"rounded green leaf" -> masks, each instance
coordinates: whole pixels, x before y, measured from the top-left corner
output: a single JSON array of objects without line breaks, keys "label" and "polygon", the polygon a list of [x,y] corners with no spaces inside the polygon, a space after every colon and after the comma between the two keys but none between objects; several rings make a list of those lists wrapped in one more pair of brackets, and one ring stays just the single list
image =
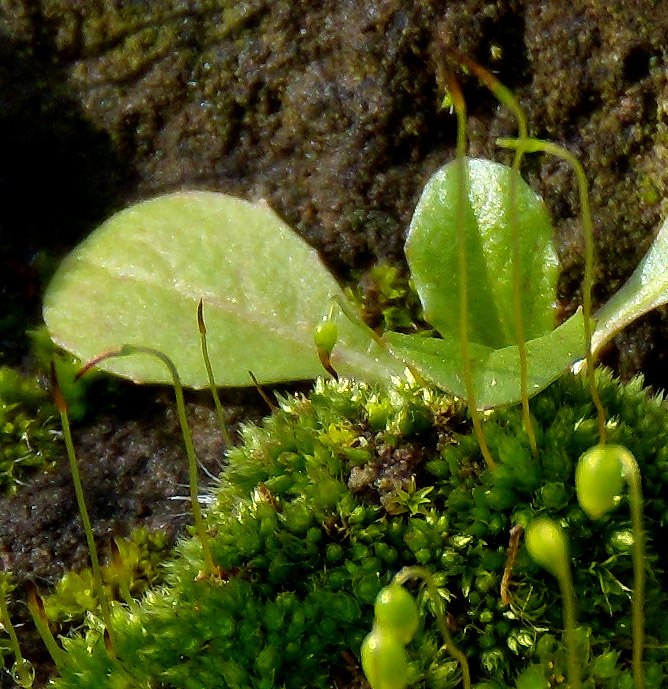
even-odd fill
[{"label": "rounded green leaf", "polygon": [[668,303],[668,219],[666,219],[649,249],[627,281],[596,314],[596,326],[592,340],[592,351],[597,352],[620,331],[636,319],[648,312]]},{"label": "rounded green leaf", "polygon": [[[511,169],[498,163],[479,159],[467,159],[467,199],[465,221],[468,279],[469,340],[496,349],[516,344],[512,288],[512,230],[508,203]],[[460,329],[457,208],[457,162],[451,162],[437,171],[426,185],[412,219],[405,249],[414,283],[424,308],[425,317],[442,335],[457,338]],[[542,200],[521,178],[517,190],[517,213],[521,250],[521,286],[523,323],[527,340],[536,338],[554,329],[555,303],[558,266],[550,220]]]},{"label": "rounded green leaf", "polygon": [[[197,315],[198,301],[203,299],[210,358],[218,386],[244,386],[250,384],[249,369],[263,383],[312,378],[324,373],[314,345],[314,332],[335,298],[345,300],[342,290],[311,248],[264,203],[251,203],[219,193],[190,191],[150,199],[117,213],[81,243],[61,265],[46,293],[43,316],[54,342],[86,361],[103,351],[126,344],[154,347],[172,358],[185,385],[197,388],[207,386],[207,375],[201,354]],[[342,375],[385,378],[403,369],[361,329],[342,316],[338,319],[339,335],[332,359],[333,367]],[[170,382],[162,364],[145,355],[108,359],[100,367],[138,382]]]}]

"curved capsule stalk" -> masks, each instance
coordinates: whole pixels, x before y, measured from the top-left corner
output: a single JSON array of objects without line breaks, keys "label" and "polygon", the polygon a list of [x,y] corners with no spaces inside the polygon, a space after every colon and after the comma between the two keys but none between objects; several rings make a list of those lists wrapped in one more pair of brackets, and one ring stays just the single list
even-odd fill
[{"label": "curved capsule stalk", "polygon": [[202,357],[206,368],[209,385],[213,399],[219,424],[225,447],[230,448],[232,444],[230,436],[228,431],[224,413],[218,392],[212,367],[208,351],[207,337],[207,333],[203,315],[203,300],[200,299],[197,309],[197,319],[201,340]]},{"label": "curved capsule stalk", "polygon": [[521,398],[524,424],[532,454],[537,457],[538,449],[530,412],[528,378],[528,361],[525,330],[522,311],[521,264],[520,233],[518,215],[518,188],[520,177],[520,168],[528,133],[526,119],[522,110],[511,92],[488,71],[464,55],[455,54],[455,59],[466,66],[494,95],[500,102],[512,111],[517,121],[519,133],[512,166],[512,172],[509,184],[509,209],[512,243],[512,278],[513,306],[520,373]]},{"label": "curved capsule stalk", "polygon": [[[60,416],[67,453],[78,506],[83,525],[88,547],[96,593],[100,606],[103,619],[109,634],[110,657],[113,657],[113,630],[109,603],[104,589],[96,544],[94,538],[90,519],[86,504],[69,422],[67,404],[59,386],[55,366],[52,361],[51,368],[51,380],[55,404]],[[40,604],[34,609],[43,611],[41,600],[35,592],[34,598]],[[53,658],[52,648],[49,649]]]},{"label": "curved capsule stalk", "polygon": [[467,180],[467,171],[465,155],[466,149],[466,105],[457,81],[449,74],[449,86],[457,118],[457,210],[458,248],[459,292],[460,341],[462,370],[464,376],[470,413],[474,429],[483,456],[488,467],[494,468],[495,464],[486,440],[476,402],[476,393],[473,381],[471,358],[469,348],[468,317],[468,274],[466,250],[465,215]]},{"label": "curved capsule stalk", "polygon": [[158,350],[148,347],[125,344],[119,348],[102,353],[87,363],[77,374],[79,378],[103,360],[115,357],[124,357],[139,354],[145,354],[158,359],[166,367],[172,380],[176,400],[178,416],[188,460],[190,495],[195,528],[202,548],[206,573],[211,576],[218,576],[219,571],[213,561],[206,528],[199,503],[199,494],[197,470],[197,460],[190,430],[186,417],[183,390],[178,372],[170,358]]},{"label": "curved capsule stalk", "polygon": [[525,543],[530,555],[538,564],[549,571],[558,581],[562,597],[564,621],[564,634],[566,638],[568,662],[569,686],[573,689],[581,689],[582,686],[575,634],[576,627],[575,602],[574,590],[570,568],[567,537],[562,528],[554,521],[546,517],[538,517],[527,527]]}]

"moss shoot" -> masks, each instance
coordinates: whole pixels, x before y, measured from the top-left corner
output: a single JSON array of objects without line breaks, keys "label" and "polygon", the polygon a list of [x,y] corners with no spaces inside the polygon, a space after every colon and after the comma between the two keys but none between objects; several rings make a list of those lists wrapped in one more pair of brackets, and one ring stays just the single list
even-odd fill
[{"label": "moss shoot", "polygon": [[[576,503],[574,473],[577,458],[597,440],[596,413],[584,380],[567,375],[536,397],[532,405],[540,458],[533,459],[518,407],[497,410],[485,417],[485,433],[498,464],[494,471],[486,469],[465,408],[443,394],[413,382],[395,383],[389,391],[348,381],[318,381],[310,395],[282,398],[279,409],[260,426],[246,426],[241,446],[234,448],[206,518],[214,560],[223,573],[221,578],[202,577],[203,562],[200,544],[193,538],[183,540],[165,572],[165,586],[149,591],[139,603],[112,607],[117,640],[116,659],[106,653],[100,620],[91,615],[82,634],[65,641],[66,661],[54,685],[57,689],[119,687],[325,687],[361,679],[359,648],[372,623],[374,598],[401,567],[419,565],[430,570],[448,607],[450,632],[470,663],[473,685],[479,689],[558,684],[567,674],[560,595],[555,580],[533,563],[521,543],[510,573],[506,572],[512,526],[526,526],[538,513],[556,520],[569,536],[579,617],[576,640],[584,682],[593,687],[631,687],[631,624],[627,592],[633,578],[628,510],[621,508],[600,521],[590,521]],[[667,509],[664,482],[668,481],[668,414],[661,398],[649,398],[639,379],[623,387],[602,370],[597,381],[609,416],[609,441],[626,445],[637,457],[645,485],[648,549],[646,687],[659,687],[668,667],[663,649],[668,641],[663,583],[667,555],[656,545]],[[443,689],[460,685],[460,668],[443,649],[433,616],[426,614],[407,650],[413,686]],[[424,614],[428,599],[420,592],[416,601]],[[505,605],[500,590],[503,579],[509,604]]]}]

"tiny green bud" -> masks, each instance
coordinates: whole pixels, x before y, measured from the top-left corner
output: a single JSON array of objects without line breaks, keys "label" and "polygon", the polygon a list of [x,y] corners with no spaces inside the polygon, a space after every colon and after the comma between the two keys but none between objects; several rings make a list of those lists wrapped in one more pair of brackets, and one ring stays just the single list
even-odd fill
[{"label": "tiny green bud", "polygon": [[568,549],[567,538],[562,528],[554,521],[546,517],[538,517],[527,527],[525,539],[527,549],[534,561],[553,574],[559,580],[568,569]]},{"label": "tiny green bud", "polygon": [[599,444],[586,451],[580,458],[577,465],[575,474],[577,498],[582,510],[592,519],[598,519],[616,507],[619,501],[619,494],[623,491],[624,484],[623,469],[627,455],[632,455],[626,448],[618,445],[603,445]]},{"label": "tiny green bud", "polygon": [[338,327],[336,323],[328,318],[325,318],[317,325],[314,336],[314,341],[317,348],[331,354],[338,339]]},{"label": "tiny green bud", "polygon": [[383,567],[381,559],[377,557],[367,557],[362,561],[361,566],[362,571],[368,574],[378,573],[382,571]]},{"label": "tiny green bud", "polygon": [[361,602],[366,603],[370,603],[374,601],[380,589],[377,572],[374,574],[366,574],[354,584],[354,593]]},{"label": "tiny green bud", "polygon": [[324,369],[336,380],[338,380],[338,375],[331,362],[331,355],[338,338],[338,328],[335,322],[328,318],[324,318],[316,327],[314,335],[314,340],[318,356]]},{"label": "tiny green bud", "polygon": [[389,546],[382,541],[374,544],[374,548],[376,555],[382,559],[385,563],[389,565],[393,565],[397,562],[398,558],[398,553],[396,548]]},{"label": "tiny green bud", "polygon": [[378,431],[385,428],[389,414],[389,404],[374,402],[369,402],[366,407],[368,421],[369,425],[373,430]]},{"label": "tiny green bud", "polygon": [[479,615],[479,621],[483,624],[488,624],[493,621],[494,615],[492,611],[485,608]]},{"label": "tiny green bud", "polygon": [[562,482],[547,482],[540,490],[540,496],[545,507],[551,509],[560,510],[568,506],[569,498],[568,490]]}]

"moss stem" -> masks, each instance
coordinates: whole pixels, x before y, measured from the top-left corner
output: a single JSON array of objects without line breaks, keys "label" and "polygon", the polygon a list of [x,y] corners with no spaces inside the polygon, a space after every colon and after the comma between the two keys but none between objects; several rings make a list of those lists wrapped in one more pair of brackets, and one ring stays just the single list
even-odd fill
[{"label": "moss stem", "polygon": [[487,70],[464,55],[457,55],[457,59],[474,73],[477,79],[486,86],[501,103],[511,110],[517,121],[519,134],[515,151],[509,185],[509,212],[512,241],[512,268],[513,306],[515,321],[515,331],[520,371],[520,379],[523,420],[530,448],[534,458],[539,454],[530,412],[528,382],[528,359],[524,324],[522,310],[521,283],[521,245],[519,231],[517,192],[519,184],[521,161],[526,149],[524,143],[528,138],[528,130],[525,116],[513,94]]},{"label": "moss stem", "polygon": [[48,620],[46,616],[42,599],[35,585],[30,582],[28,585],[28,590],[27,605],[36,628],[56,667],[59,669],[63,667],[65,660],[65,652],[57,643],[49,626]]},{"label": "moss stem", "polygon": [[641,478],[637,462],[631,453],[624,453],[622,459],[623,472],[629,487],[629,498],[633,539],[633,547],[632,551],[634,579],[632,602],[633,647],[632,660],[635,689],[644,689],[645,685],[643,669],[644,631],[644,597],[645,575],[645,556]]},{"label": "moss stem", "polygon": [[593,282],[594,252],[593,227],[591,216],[586,175],[583,167],[579,160],[566,149],[554,143],[537,139],[511,139],[499,138],[496,143],[501,147],[517,149],[521,147],[526,153],[539,152],[544,152],[566,161],[573,169],[577,179],[581,210],[581,220],[585,241],[585,264],[583,284],[583,298],[582,302],[584,319],[585,345],[585,353],[587,365],[587,373],[590,391],[597,413],[597,422],[600,444],[605,444],[607,439],[605,411],[597,387],[595,377],[595,357],[592,351],[592,301],[591,297]]},{"label": "moss stem", "polygon": [[581,685],[580,671],[575,633],[576,627],[576,607],[573,583],[569,564],[567,559],[564,566],[560,568],[560,573],[558,579],[563,601],[564,627],[564,633],[566,638],[568,670],[571,689],[580,689]]},{"label": "moss stem", "polygon": [[30,663],[23,657],[20,646],[8,609],[6,599],[7,590],[10,586],[7,580],[7,576],[3,572],[2,590],[0,590],[0,620],[9,637],[11,648],[15,658],[16,675],[21,686],[25,688],[32,687],[34,680],[34,671]]},{"label": "moss stem", "polygon": [[569,688],[574,689],[581,689],[582,685],[581,681],[575,632],[576,628],[576,612],[575,597],[570,567],[570,561],[567,535],[562,528],[556,521],[544,516],[540,516],[529,524],[526,534],[526,547],[532,558],[541,566],[548,570],[557,580],[561,591],[564,627],[564,634],[566,642]]}]

